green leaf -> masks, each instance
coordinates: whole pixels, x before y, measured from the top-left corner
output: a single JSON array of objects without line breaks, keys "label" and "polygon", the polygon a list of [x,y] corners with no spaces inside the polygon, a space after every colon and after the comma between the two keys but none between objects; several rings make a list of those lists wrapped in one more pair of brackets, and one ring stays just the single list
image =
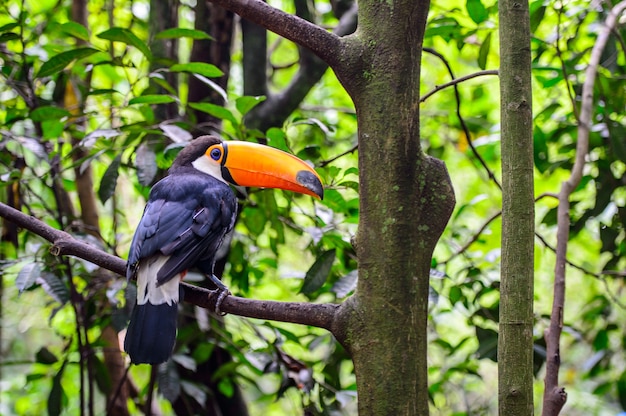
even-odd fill
[{"label": "green leaf", "polygon": [[17,22],[13,22],[11,23],[10,23],[0,26],[0,33],[8,32],[9,31],[19,26],[19,23]]},{"label": "green leaf", "polygon": [[265,228],[267,221],[264,210],[263,210],[258,207],[246,207],[242,213],[242,218],[243,222],[251,233],[257,236],[261,234]]},{"label": "green leaf", "polygon": [[271,128],[267,130],[266,135],[268,141],[268,145],[275,148],[291,153],[291,152],[287,145],[286,139],[286,135],[283,129],[275,127],[271,127]]},{"label": "green leaf", "polygon": [[51,297],[61,304],[65,304],[69,299],[69,291],[67,287],[59,277],[52,273],[48,272],[42,275],[37,281],[42,287],[46,292]]},{"label": "green leaf", "polygon": [[41,275],[41,268],[39,263],[28,263],[19,271],[16,280],[16,287],[20,293],[28,289],[34,285],[36,281]]},{"label": "green leaf", "polygon": [[144,96],[135,97],[129,100],[129,105],[138,104],[162,104],[175,102],[174,98],[168,95],[154,94],[142,95]]},{"label": "green leaf", "polygon": [[98,190],[98,195],[100,199],[103,204],[114,194],[119,173],[119,169],[121,162],[121,155],[117,155],[111,163],[107,168],[101,180],[99,189]]},{"label": "green leaf", "polygon": [[483,22],[488,19],[489,15],[487,10],[480,0],[467,0],[466,5],[467,10],[470,17],[477,25]]},{"label": "green leaf", "polygon": [[185,72],[198,74],[210,78],[215,78],[223,76],[224,74],[218,67],[212,64],[201,62],[189,62],[191,63],[179,64],[175,64],[170,67],[170,71],[175,72]]},{"label": "green leaf", "polygon": [[208,103],[189,103],[189,106],[194,109],[207,113],[217,118],[230,121],[234,126],[238,126],[239,124],[236,119],[232,112],[225,108],[214,104]]},{"label": "green leaf", "polygon": [[140,184],[147,187],[154,179],[157,173],[158,167],[157,169],[156,155],[147,143],[143,142],[138,148],[135,157],[135,164],[137,168],[137,176]]},{"label": "green leaf", "polygon": [[309,270],[307,271],[300,293],[306,294],[310,294],[321,288],[326,281],[332,267],[336,254],[336,249],[331,249],[321,254],[316,260]]},{"label": "green leaf", "polygon": [[337,282],[335,282],[331,290],[335,293],[338,298],[343,298],[345,297],[356,288],[357,283],[358,279],[358,270],[353,270],[344,276],[340,278]]},{"label": "green leaf", "polygon": [[61,25],[61,30],[66,33],[72,36],[85,41],[89,41],[89,33],[87,29],[82,25],[76,22],[71,21],[65,23]]},{"label": "green leaf", "polygon": [[619,401],[621,406],[623,410],[626,410],[626,372],[622,372],[622,373],[616,384]]},{"label": "green leaf", "polygon": [[60,53],[54,56],[42,65],[36,77],[40,78],[56,74],[65,69],[71,62],[88,57],[99,51],[93,48],[84,47],[82,48],[75,49]]},{"label": "green leaf", "polygon": [[460,287],[456,286],[452,286],[450,289],[449,294],[449,299],[451,304],[454,305],[460,300],[462,296],[462,292]]},{"label": "green leaf", "polygon": [[58,361],[58,359],[48,348],[44,346],[36,353],[35,358],[37,363],[39,363],[49,365],[54,363]]},{"label": "green leaf", "polygon": [[490,32],[486,37],[479,50],[479,53],[477,61],[480,68],[483,70],[486,68],[488,56],[490,51],[490,48],[492,32]]},{"label": "green leaf", "polygon": [[184,38],[184,37],[193,39],[198,40],[203,40],[208,39],[213,40],[213,38],[203,31],[191,29],[183,28],[170,28],[172,29],[167,29],[159,33],[155,36],[155,39],[171,39]]},{"label": "green leaf", "polygon": [[487,358],[497,363],[497,351],[498,335],[495,331],[491,329],[487,329],[477,326],[475,327],[477,339],[479,343],[479,347],[477,351],[479,359]]},{"label": "green leaf", "polygon": [[0,43],[5,43],[12,40],[16,40],[20,38],[18,34],[11,32],[7,32],[9,33],[4,33],[0,35]]},{"label": "green leaf", "polygon": [[129,29],[117,27],[113,27],[97,35],[97,37],[102,39],[121,42],[136,47],[148,60],[152,60],[152,55],[147,45],[140,39],[131,31]]},{"label": "green leaf", "polygon": [[222,378],[218,383],[217,387],[220,392],[220,393],[229,398],[233,396],[235,390],[233,384],[231,380],[227,378]]},{"label": "green leaf", "polygon": [[266,96],[243,96],[237,98],[235,102],[236,107],[240,114],[244,116],[257,105],[266,100]]},{"label": "green leaf", "polygon": [[175,364],[171,359],[167,362],[159,365],[157,375],[159,393],[160,391],[166,399],[173,403],[179,397],[181,389],[180,378]]},{"label": "green leaf", "polygon": [[47,406],[49,416],[57,416],[61,414],[62,409],[65,395],[61,382],[65,367],[66,362],[64,362],[57,374],[53,377],[52,382],[50,393],[48,397]]}]

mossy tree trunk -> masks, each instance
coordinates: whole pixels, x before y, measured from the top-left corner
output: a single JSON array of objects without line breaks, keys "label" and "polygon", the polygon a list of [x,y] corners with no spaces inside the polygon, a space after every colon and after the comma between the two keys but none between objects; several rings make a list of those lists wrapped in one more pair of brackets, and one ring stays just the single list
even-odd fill
[{"label": "mossy tree trunk", "polygon": [[359,415],[428,415],[427,354],[427,312],[430,268],[433,249],[447,222],[454,206],[454,195],[446,168],[441,162],[424,155],[420,146],[419,113],[420,63],[429,1],[402,0],[388,2],[364,1],[359,2],[359,27],[355,36],[348,40],[348,56],[359,64],[349,66],[358,71],[349,78],[338,72],[340,78],[355,102],[359,126],[360,216],[356,246],[359,262],[359,281],[356,294],[343,305],[340,316],[345,321],[346,341],[354,361],[359,399]]},{"label": "mossy tree trunk", "polygon": [[499,414],[509,416],[533,415],[533,290],[534,210],[532,108],[530,34],[530,21],[527,1],[505,0],[499,3],[500,27],[501,139],[503,199],[502,214],[502,240],[500,316],[498,350],[499,386]]}]

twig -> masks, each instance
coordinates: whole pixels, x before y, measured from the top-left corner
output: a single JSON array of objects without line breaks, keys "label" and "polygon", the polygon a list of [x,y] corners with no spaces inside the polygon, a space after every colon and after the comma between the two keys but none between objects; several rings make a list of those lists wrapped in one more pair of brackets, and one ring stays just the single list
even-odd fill
[{"label": "twig", "polygon": [[[488,177],[493,181],[500,190],[503,190],[501,185],[493,173],[475,147],[472,141],[470,132],[461,114],[460,108],[461,104],[460,94],[458,88],[458,82],[451,84],[454,88],[456,103],[456,113],[466,138],[468,144],[472,152],[487,173]],[[432,54],[441,60],[446,67],[452,80],[456,79],[449,63],[443,55],[431,48],[423,48],[423,51]]]},{"label": "twig", "polygon": [[435,88],[421,97],[420,100],[421,103],[439,91],[449,87],[476,77],[491,75],[499,75],[499,70],[483,70],[454,79],[446,83],[439,85],[435,86]]},{"label": "twig", "polygon": [[[334,318],[339,305],[335,304],[315,304],[300,302],[283,302],[247,299],[231,295],[225,298],[220,307],[221,311],[247,317],[308,325],[326,329],[334,333]],[[126,276],[126,261],[120,258],[102,251],[96,247],[76,239],[66,232],[52,228],[36,218],[25,214],[7,205],[0,203],[0,216],[44,238],[52,243],[50,250],[54,256],[69,255],[81,258],[122,276]],[[182,283],[184,291],[184,301],[215,312],[216,292],[189,284]]]},{"label": "twig", "polygon": [[586,156],[588,152],[589,142],[589,135],[593,110],[593,93],[596,76],[602,53],[605,47],[611,32],[616,25],[619,16],[626,8],[626,1],[621,1],[610,11],[593,47],[589,64],[585,73],[577,134],[578,138],[574,165],[567,181],[563,182],[559,195],[559,203],[557,215],[557,239],[554,290],[554,294],[550,324],[546,337],[547,351],[545,385],[543,401],[543,416],[555,416],[559,414],[567,399],[564,389],[559,386],[560,352],[559,343],[563,325],[563,313],[565,298],[565,275],[566,255],[569,237],[570,217],[570,196],[581,181]]},{"label": "twig", "polygon": [[318,166],[323,167],[324,167],[338,159],[351,153],[355,152],[358,148],[358,143],[354,145],[349,149],[329,159],[322,161],[318,163]]}]

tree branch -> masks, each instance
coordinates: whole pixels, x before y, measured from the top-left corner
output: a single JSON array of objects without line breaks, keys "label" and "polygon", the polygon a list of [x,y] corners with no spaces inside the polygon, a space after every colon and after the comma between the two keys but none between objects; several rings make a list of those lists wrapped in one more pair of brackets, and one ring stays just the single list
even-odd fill
[{"label": "tree branch", "polygon": [[279,35],[311,50],[332,67],[339,63],[341,56],[340,51],[342,44],[340,37],[316,25],[296,16],[286,13],[267,4],[261,0],[208,0],[213,3],[221,6]]},{"label": "tree branch", "polygon": [[[451,66],[444,56],[432,48],[423,48],[423,51],[435,56],[441,60],[446,67],[452,80],[449,84],[454,87],[456,103],[456,114],[462,129],[466,137],[467,142],[473,154],[487,173],[488,177],[493,181],[501,191],[502,187],[495,175],[487,165],[485,161],[475,147],[472,140],[470,131],[466,124],[464,119],[461,114],[461,99],[457,84],[461,81],[455,81],[456,79]],[[427,96],[420,99],[421,103],[428,97],[428,93]]]},{"label": "tree branch", "polygon": [[566,256],[569,236],[570,218],[570,196],[581,181],[586,156],[588,152],[589,142],[589,135],[593,110],[593,93],[596,76],[602,53],[606,45],[611,32],[617,24],[618,18],[626,8],[626,1],[621,1],[610,11],[593,47],[589,64],[586,70],[582,93],[575,161],[569,178],[562,185],[559,195],[559,203],[557,215],[557,239],[554,290],[554,294],[550,324],[546,337],[547,350],[545,384],[543,403],[543,416],[555,416],[559,414],[566,401],[567,397],[563,389],[559,387],[560,351],[560,337],[563,326],[563,314],[565,298],[565,278]]},{"label": "tree branch", "polygon": [[[268,95],[266,100],[252,110],[246,117],[246,123],[249,127],[256,128],[264,132],[269,128],[282,125],[289,115],[298,107],[314,85],[320,80],[328,68],[328,64],[323,60],[316,57],[311,51],[300,48],[300,65],[296,74],[288,86],[281,92]],[[355,2],[352,7],[343,14],[333,33],[338,36],[342,36],[352,33],[356,30],[357,14],[358,9]]]},{"label": "tree branch", "polygon": [[[220,307],[221,311],[247,317],[294,323],[319,327],[333,332],[334,318],[339,305],[333,304],[317,304],[294,302],[285,302],[254,300],[237,297],[232,295],[225,298]],[[42,237],[52,243],[51,253],[56,256],[75,256],[88,261],[122,276],[126,276],[126,261],[120,258],[102,251],[96,247],[74,238],[69,233],[52,228],[35,217],[27,215],[7,205],[0,203],[0,215],[9,221]],[[197,306],[214,311],[218,293],[207,289],[188,284],[182,283],[184,290],[184,300]]]}]

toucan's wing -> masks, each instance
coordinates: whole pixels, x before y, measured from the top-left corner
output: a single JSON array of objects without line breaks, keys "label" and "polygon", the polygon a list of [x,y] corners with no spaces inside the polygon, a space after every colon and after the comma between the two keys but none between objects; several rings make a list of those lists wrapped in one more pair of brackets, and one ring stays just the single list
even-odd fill
[{"label": "toucan's wing", "polygon": [[132,277],[136,266],[141,259],[157,255],[162,255],[170,257],[157,274],[158,285],[164,283],[180,272],[194,266],[197,262],[212,258],[222,241],[224,236],[233,226],[236,209],[236,199],[228,186],[213,178],[203,174],[194,175],[170,175],[154,186],[142,218],[135,233],[129,254],[127,277]]}]

